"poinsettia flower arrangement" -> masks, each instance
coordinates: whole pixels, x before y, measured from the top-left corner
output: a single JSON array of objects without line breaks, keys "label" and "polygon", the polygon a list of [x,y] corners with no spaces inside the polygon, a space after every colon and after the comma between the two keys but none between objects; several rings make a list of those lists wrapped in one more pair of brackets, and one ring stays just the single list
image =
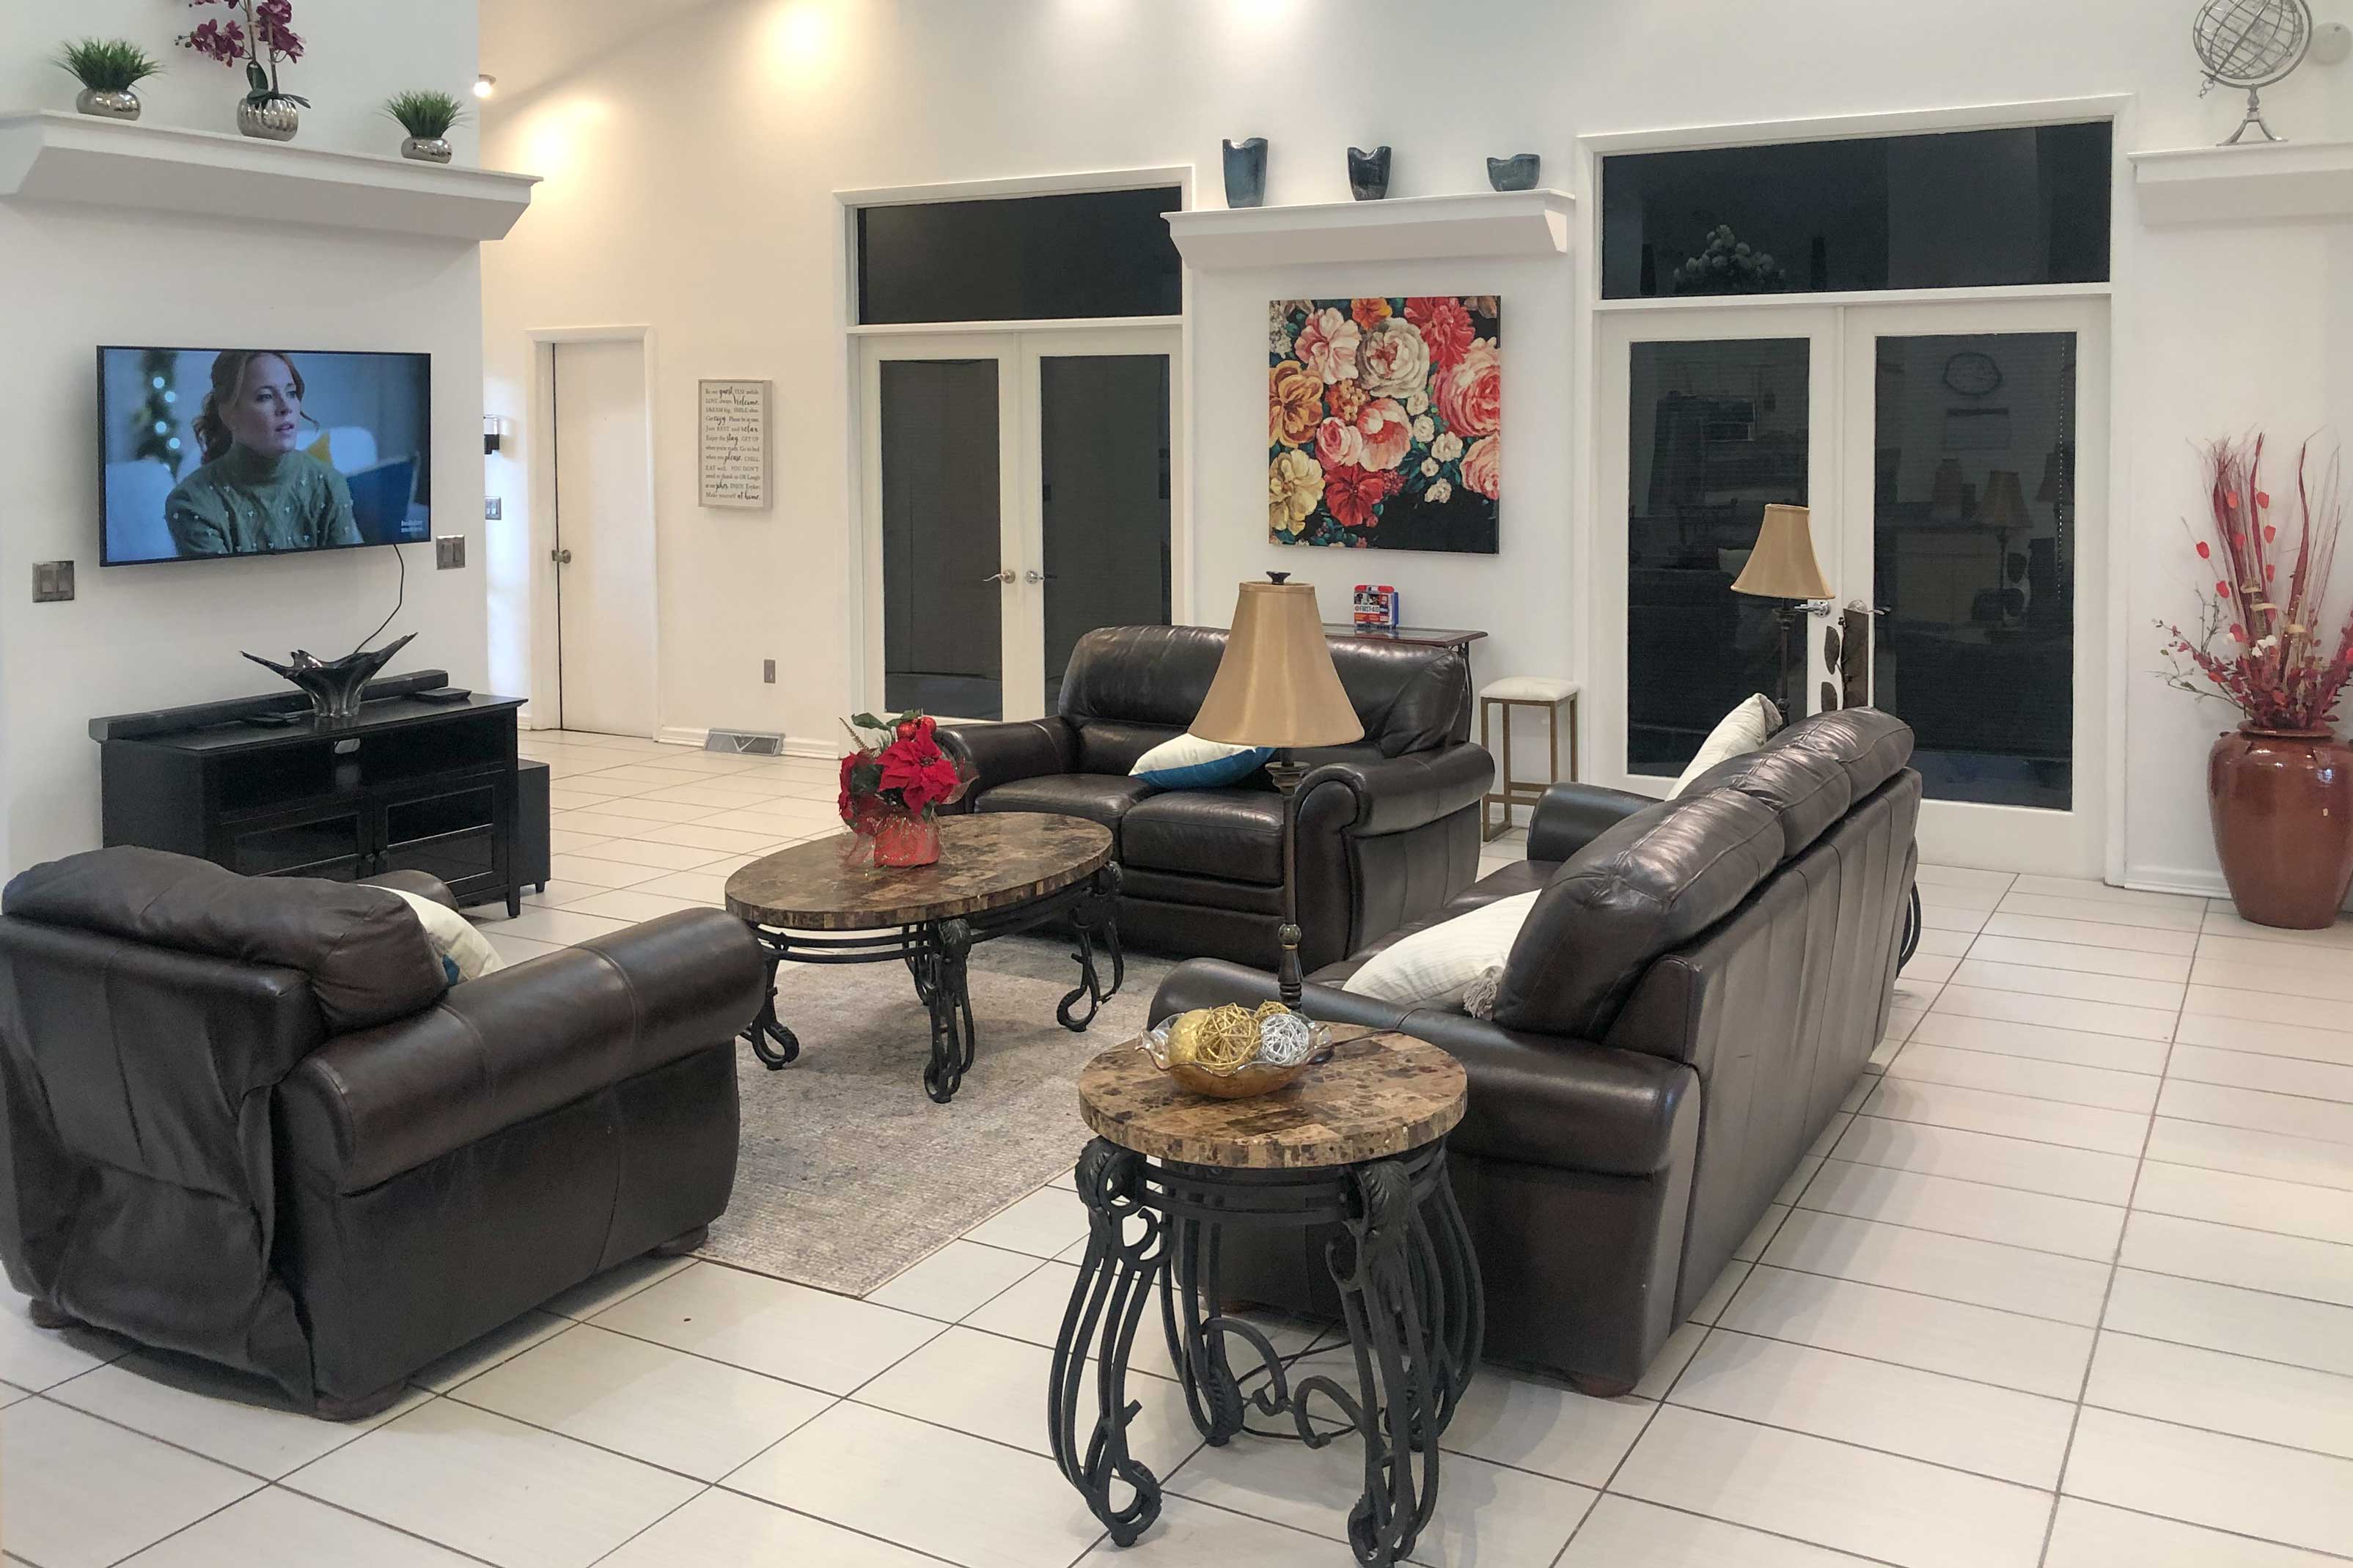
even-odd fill
[{"label": "poinsettia flower arrangement", "polygon": [[873,837],[892,816],[932,819],[939,807],[959,800],[970,782],[938,743],[935,720],[915,710],[890,718],[862,712],[845,721],[856,748],[840,761],[839,807],[841,819],[861,837]]},{"label": "poinsettia flower arrangement", "polygon": [[1279,543],[1493,552],[1500,483],[1501,374],[1499,302],[1493,295],[1272,300],[1269,319],[1270,392],[1268,504],[1271,539]]},{"label": "poinsettia flower arrangement", "polygon": [[2200,612],[2194,637],[2170,622],[2156,623],[2167,636],[2168,683],[2195,695],[2221,697],[2240,709],[2250,726],[2265,731],[2327,730],[2353,669],[2353,611],[2336,623],[2333,638],[2326,605],[2342,519],[2338,455],[2332,453],[2315,471],[2308,443],[2296,455],[2294,494],[2279,508],[2263,479],[2263,437],[2253,438],[2211,442],[2202,454],[2212,527],[2210,537],[2192,533],[2192,549],[2212,588],[2199,590]]},{"label": "poinsettia flower arrangement", "polygon": [[227,66],[244,65],[248,86],[248,101],[254,104],[291,103],[309,108],[308,100],[280,90],[278,72],[281,63],[301,61],[305,50],[304,41],[293,29],[292,0],[187,0],[191,9],[227,8],[229,16],[203,20],[177,40],[181,46]]}]

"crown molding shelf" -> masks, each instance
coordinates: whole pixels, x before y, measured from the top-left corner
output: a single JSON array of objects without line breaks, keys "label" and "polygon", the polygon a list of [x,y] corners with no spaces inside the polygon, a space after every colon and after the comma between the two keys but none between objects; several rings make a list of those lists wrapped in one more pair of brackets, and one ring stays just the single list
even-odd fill
[{"label": "crown molding shelf", "polygon": [[58,203],[480,241],[505,237],[528,206],[537,177],[316,149],[222,133],[104,120],[69,112],[40,110],[0,115],[0,199]]},{"label": "crown molding shelf", "polygon": [[2285,142],[2131,153],[2143,223],[2150,227],[2256,221],[2336,221],[2353,218],[2353,142]]},{"label": "crown molding shelf", "polygon": [[1198,269],[1274,267],[1303,263],[1563,255],[1568,253],[1574,198],[1562,191],[1540,190],[1408,197],[1363,202],[1236,209],[1200,209],[1166,214],[1173,237],[1187,263]]}]

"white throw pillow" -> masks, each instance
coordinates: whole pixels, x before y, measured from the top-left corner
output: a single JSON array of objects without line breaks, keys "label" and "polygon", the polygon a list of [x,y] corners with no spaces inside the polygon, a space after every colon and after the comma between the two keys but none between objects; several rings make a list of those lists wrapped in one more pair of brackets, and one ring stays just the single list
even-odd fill
[{"label": "white throw pillow", "polygon": [[1342,990],[1402,1006],[1427,1005],[1463,993],[1466,1012],[1483,1018],[1492,1013],[1495,988],[1512,949],[1538,894],[1534,891],[1498,900],[1398,941],[1377,953],[1342,984]]},{"label": "white throw pillow", "polygon": [[1781,717],[1776,705],[1760,693],[1738,704],[1711,732],[1688,767],[1680,774],[1667,798],[1680,797],[1698,777],[1724,761],[1758,749],[1781,725]]},{"label": "white throw pillow", "polygon": [[1244,746],[1205,740],[1187,732],[1149,749],[1132,766],[1130,774],[1163,789],[1217,787],[1236,783],[1254,773],[1271,754],[1271,748]]},{"label": "white throw pillow", "polygon": [[458,981],[470,980],[505,967],[505,961],[477,928],[457,910],[430,899],[396,888],[381,888],[407,902],[422,923],[434,953],[456,968]]}]

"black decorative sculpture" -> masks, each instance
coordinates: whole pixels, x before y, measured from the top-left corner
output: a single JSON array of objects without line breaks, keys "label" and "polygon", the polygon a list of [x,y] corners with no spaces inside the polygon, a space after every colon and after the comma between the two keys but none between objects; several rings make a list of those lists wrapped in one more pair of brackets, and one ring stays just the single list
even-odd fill
[{"label": "black decorative sculpture", "polygon": [[1222,142],[1224,182],[1229,208],[1256,208],[1264,202],[1268,144],[1264,137],[1251,137],[1239,143],[1228,139]]},{"label": "black decorative sculpture", "polygon": [[1390,178],[1391,147],[1383,145],[1369,153],[1351,146],[1348,150],[1348,167],[1352,194],[1357,201],[1378,200],[1386,198]]},{"label": "black decorative sculpture", "polygon": [[1540,176],[1541,160],[1539,153],[1523,153],[1504,157],[1488,157],[1486,163],[1491,186],[1496,192],[1525,191],[1535,188]]},{"label": "black decorative sculpture", "polygon": [[243,656],[296,685],[310,697],[315,717],[323,723],[346,722],[357,717],[364,685],[417,635],[410,633],[376,650],[361,649],[333,660],[322,660],[304,650],[293,650],[286,665],[247,652]]}]

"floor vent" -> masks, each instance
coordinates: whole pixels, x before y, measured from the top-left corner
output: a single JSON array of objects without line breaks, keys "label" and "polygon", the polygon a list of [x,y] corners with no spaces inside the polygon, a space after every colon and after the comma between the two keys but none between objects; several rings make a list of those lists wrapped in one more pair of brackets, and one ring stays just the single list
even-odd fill
[{"label": "floor vent", "polygon": [[713,729],[708,731],[704,749],[711,752],[738,754],[775,756],[783,754],[785,738],[781,734],[730,731]]}]

